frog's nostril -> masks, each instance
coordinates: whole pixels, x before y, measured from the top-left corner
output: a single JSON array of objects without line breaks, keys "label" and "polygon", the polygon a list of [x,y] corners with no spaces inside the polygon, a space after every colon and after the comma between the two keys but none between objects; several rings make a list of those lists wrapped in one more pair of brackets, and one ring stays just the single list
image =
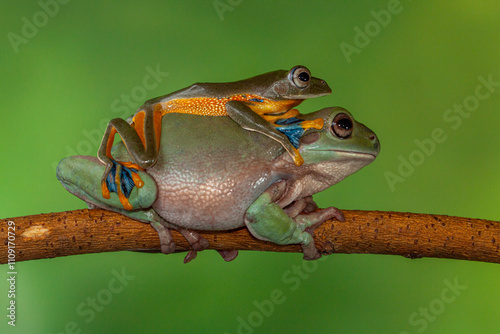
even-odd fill
[{"label": "frog's nostril", "polygon": [[371,134],[369,137],[369,139],[373,141],[373,140],[377,139],[376,138],[375,134]]}]

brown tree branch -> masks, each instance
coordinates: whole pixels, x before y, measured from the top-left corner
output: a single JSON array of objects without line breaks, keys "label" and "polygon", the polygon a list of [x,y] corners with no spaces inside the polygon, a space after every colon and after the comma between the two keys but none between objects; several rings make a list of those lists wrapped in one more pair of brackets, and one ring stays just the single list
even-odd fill
[{"label": "brown tree branch", "polygon": [[[460,259],[500,263],[500,222],[439,215],[369,211],[344,211],[346,222],[328,221],[315,230],[315,241],[318,248],[323,254],[340,253],[362,253],[402,255],[411,258],[430,257]],[[11,249],[15,250],[15,262],[30,260],[80,254],[130,250],[140,250],[159,251],[159,239],[154,229],[148,224],[138,222],[116,213],[98,209],[89,209],[45,214],[5,219],[1,220],[0,232],[4,240],[0,245],[0,264],[8,263],[9,245],[9,221],[11,226],[15,225],[15,238],[10,233]],[[210,243],[209,249],[226,250],[230,249],[290,252],[301,252],[299,245],[282,246],[258,240],[251,236],[246,228],[227,232],[205,232],[201,233]],[[190,250],[189,244],[179,233],[172,231],[179,252]]]}]

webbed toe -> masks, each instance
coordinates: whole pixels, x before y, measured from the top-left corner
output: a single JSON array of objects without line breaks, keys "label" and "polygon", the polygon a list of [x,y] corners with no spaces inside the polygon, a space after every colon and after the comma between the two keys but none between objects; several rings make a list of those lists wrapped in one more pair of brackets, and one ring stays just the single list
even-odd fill
[{"label": "webbed toe", "polygon": [[238,250],[221,250],[223,251],[218,250],[217,252],[221,255],[224,260],[224,261],[229,262],[235,259],[238,255]]}]

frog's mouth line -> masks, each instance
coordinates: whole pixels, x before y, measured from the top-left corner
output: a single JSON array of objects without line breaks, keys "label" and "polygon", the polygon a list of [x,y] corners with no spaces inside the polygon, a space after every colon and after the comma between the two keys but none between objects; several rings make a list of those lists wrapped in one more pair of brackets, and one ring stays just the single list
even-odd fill
[{"label": "frog's mouth line", "polygon": [[355,152],[336,150],[311,150],[309,151],[320,152],[333,152],[346,156],[355,156],[363,158],[369,157],[375,159],[378,155],[379,154],[375,154],[363,152]]}]

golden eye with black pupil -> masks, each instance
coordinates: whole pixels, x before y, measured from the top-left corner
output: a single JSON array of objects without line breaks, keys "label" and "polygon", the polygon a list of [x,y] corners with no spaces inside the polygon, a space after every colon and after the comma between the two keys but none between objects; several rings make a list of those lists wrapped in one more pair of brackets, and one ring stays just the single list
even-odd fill
[{"label": "golden eye with black pupil", "polygon": [[311,77],[310,71],[305,67],[301,66],[297,66],[290,71],[290,78],[294,85],[298,87],[299,88],[306,88],[309,84]]},{"label": "golden eye with black pupil", "polygon": [[345,139],[351,136],[353,131],[353,123],[351,119],[347,114],[341,113],[337,115],[336,115],[332,123],[331,127],[335,135],[339,137],[340,138]]}]

